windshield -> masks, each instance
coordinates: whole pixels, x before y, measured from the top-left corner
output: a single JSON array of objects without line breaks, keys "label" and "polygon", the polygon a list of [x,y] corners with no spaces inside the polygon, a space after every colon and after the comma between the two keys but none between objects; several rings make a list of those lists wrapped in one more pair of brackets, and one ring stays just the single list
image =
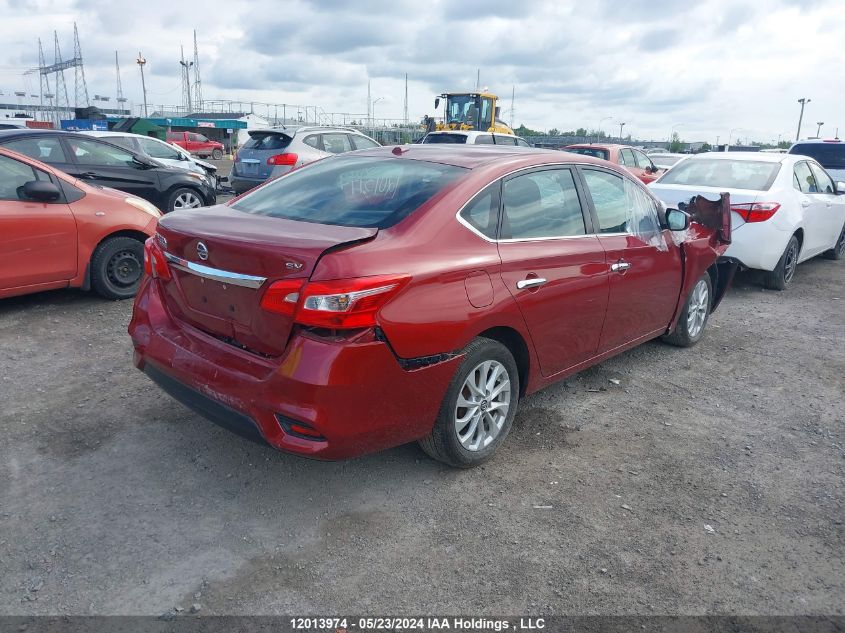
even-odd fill
[{"label": "windshield", "polygon": [[234,208],[247,213],[294,220],[353,227],[388,228],[405,218],[452,182],[467,172],[465,168],[413,160],[341,156],[322,160],[269,183],[234,203]]},{"label": "windshield", "polygon": [[478,121],[478,109],[476,103],[476,98],[470,95],[452,95],[448,97],[446,109],[446,122],[449,124],[460,124],[464,123],[473,127],[477,127]]},{"label": "windshield", "polygon": [[598,148],[589,148],[585,147],[581,148],[564,148],[564,151],[589,156],[600,159],[608,160],[609,156],[609,152],[607,150]]},{"label": "windshield", "polygon": [[672,184],[743,189],[762,191],[769,190],[780,168],[781,163],[743,160],[717,159],[691,159],[680,163],[668,172],[659,180],[659,184]]},{"label": "windshield", "polygon": [[436,143],[441,144],[467,144],[467,136],[464,134],[429,134],[421,141],[426,144]]},{"label": "windshield", "polygon": [[812,157],[826,169],[845,169],[845,143],[806,143],[796,145],[790,149],[790,154],[797,154]]}]

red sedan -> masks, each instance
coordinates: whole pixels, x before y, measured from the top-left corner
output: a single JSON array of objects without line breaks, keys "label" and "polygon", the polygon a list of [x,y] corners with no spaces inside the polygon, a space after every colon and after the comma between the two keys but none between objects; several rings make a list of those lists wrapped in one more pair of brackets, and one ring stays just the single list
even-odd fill
[{"label": "red sedan", "polygon": [[417,440],[432,457],[463,468],[487,460],[508,434],[520,398],[642,342],[661,336],[678,345],[692,345],[701,338],[709,315],[725,291],[731,275],[714,263],[726,247],[718,231],[693,223],[681,210],[666,211],[641,183],[607,163],[574,154],[518,148],[420,145],[359,151],[314,163],[273,181],[225,205],[166,216],[147,245],[145,274],[130,325],[137,367],[172,395],[221,425],[282,450],[325,459],[346,458]]},{"label": "red sedan", "polygon": [[113,299],[129,298],[135,294],[142,276],[144,240],[153,235],[160,212],[148,201],[114,190],[91,186],[45,164],[0,147],[0,285],[0,298],[66,287],[92,289],[102,296]]},{"label": "red sedan", "polygon": [[644,183],[647,184],[657,179],[666,170],[656,167],[649,157],[641,151],[628,146],[615,144],[583,144],[581,145],[572,145],[560,148],[564,151],[595,157],[621,166]]}]

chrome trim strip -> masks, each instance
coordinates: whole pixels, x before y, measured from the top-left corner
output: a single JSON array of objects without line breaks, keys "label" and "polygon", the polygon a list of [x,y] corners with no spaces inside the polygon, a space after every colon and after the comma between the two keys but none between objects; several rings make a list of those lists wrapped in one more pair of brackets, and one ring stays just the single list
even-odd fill
[{"label": "chrome trim strip", "polygon": [[164,255],[167,260],[174,268],[205,278],[233,285],[254,289],[258,288],[266,281],[266,277],[255,276],[237,273],[213,268],[185,260],[169,253],[165,252]]}]

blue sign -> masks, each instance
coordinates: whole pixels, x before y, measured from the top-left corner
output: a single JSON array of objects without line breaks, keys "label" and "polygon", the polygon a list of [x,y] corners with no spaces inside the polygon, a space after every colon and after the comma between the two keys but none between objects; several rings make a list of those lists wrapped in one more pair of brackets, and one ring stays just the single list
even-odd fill
[{"label": "blue sign", "polygon": [[108,124],[106,120],[72,119],[74,120],[63,120],[60,122],[62,130],[71,131],[108,131]]}]

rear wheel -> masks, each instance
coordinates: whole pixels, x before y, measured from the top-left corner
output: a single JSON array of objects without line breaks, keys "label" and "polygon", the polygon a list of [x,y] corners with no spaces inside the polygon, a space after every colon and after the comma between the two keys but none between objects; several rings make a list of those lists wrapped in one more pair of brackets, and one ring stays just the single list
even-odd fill
[{"label": "rear wheel", "polygon": [[709,318],[710,308],[712,304],[712,285],[709,274],[705,273],[696,283],[689,294],[675,329],[673,332],[663,337],[665,342],[682,347],[689,347],[696,344],[702,338],[706,324]]},{"label": "rear wheel", "polygon": [[113,237],[106,240],[97,247],[91,259],[91,284],[96,293],[107,299],[126,299],[135,295],[139,286],[143,271],[143,243],[136,239],[128,237]]},{"label": "rear wheel", "polygon": [[190,188],[178,188],[171,193],[168,199],[167,208],[168,212],[192,208],[196,208],[204,206],[204,201],[200,194],[195,190]]},{"label": "rear wheel", "polygon": [[794,278],[800,251],[800,245],[796,236],[794,234],[790,239],[784,252],[777,265],[773,271],[765,273],[763,281],[765,287],[769,289],[778,290],[784,290]]},{"label": "rear wheel", "polygon": [[221,160],[223,157],[223,152],[222,150],[218,148],[219,149],[214,149],[211,156],[215,160]]},{"label": "rear wheel", "polygon": [[823,254],[825,258],[833,260],[838,260],[845,257],[845,225],[843,228],[834,247]]},{"label": "rear wheel", "polygon": [[467,346],[464,359],[455,374],[445,394],[437,420],[430,434],[419,442],[424,451],[433,458],[458,468],[469,468],[482,463],[490,458],[507,436],[512,424],[519,398],[519,378],[515,360],[509,350],[499,342],[484,338],[477,338]]}]

